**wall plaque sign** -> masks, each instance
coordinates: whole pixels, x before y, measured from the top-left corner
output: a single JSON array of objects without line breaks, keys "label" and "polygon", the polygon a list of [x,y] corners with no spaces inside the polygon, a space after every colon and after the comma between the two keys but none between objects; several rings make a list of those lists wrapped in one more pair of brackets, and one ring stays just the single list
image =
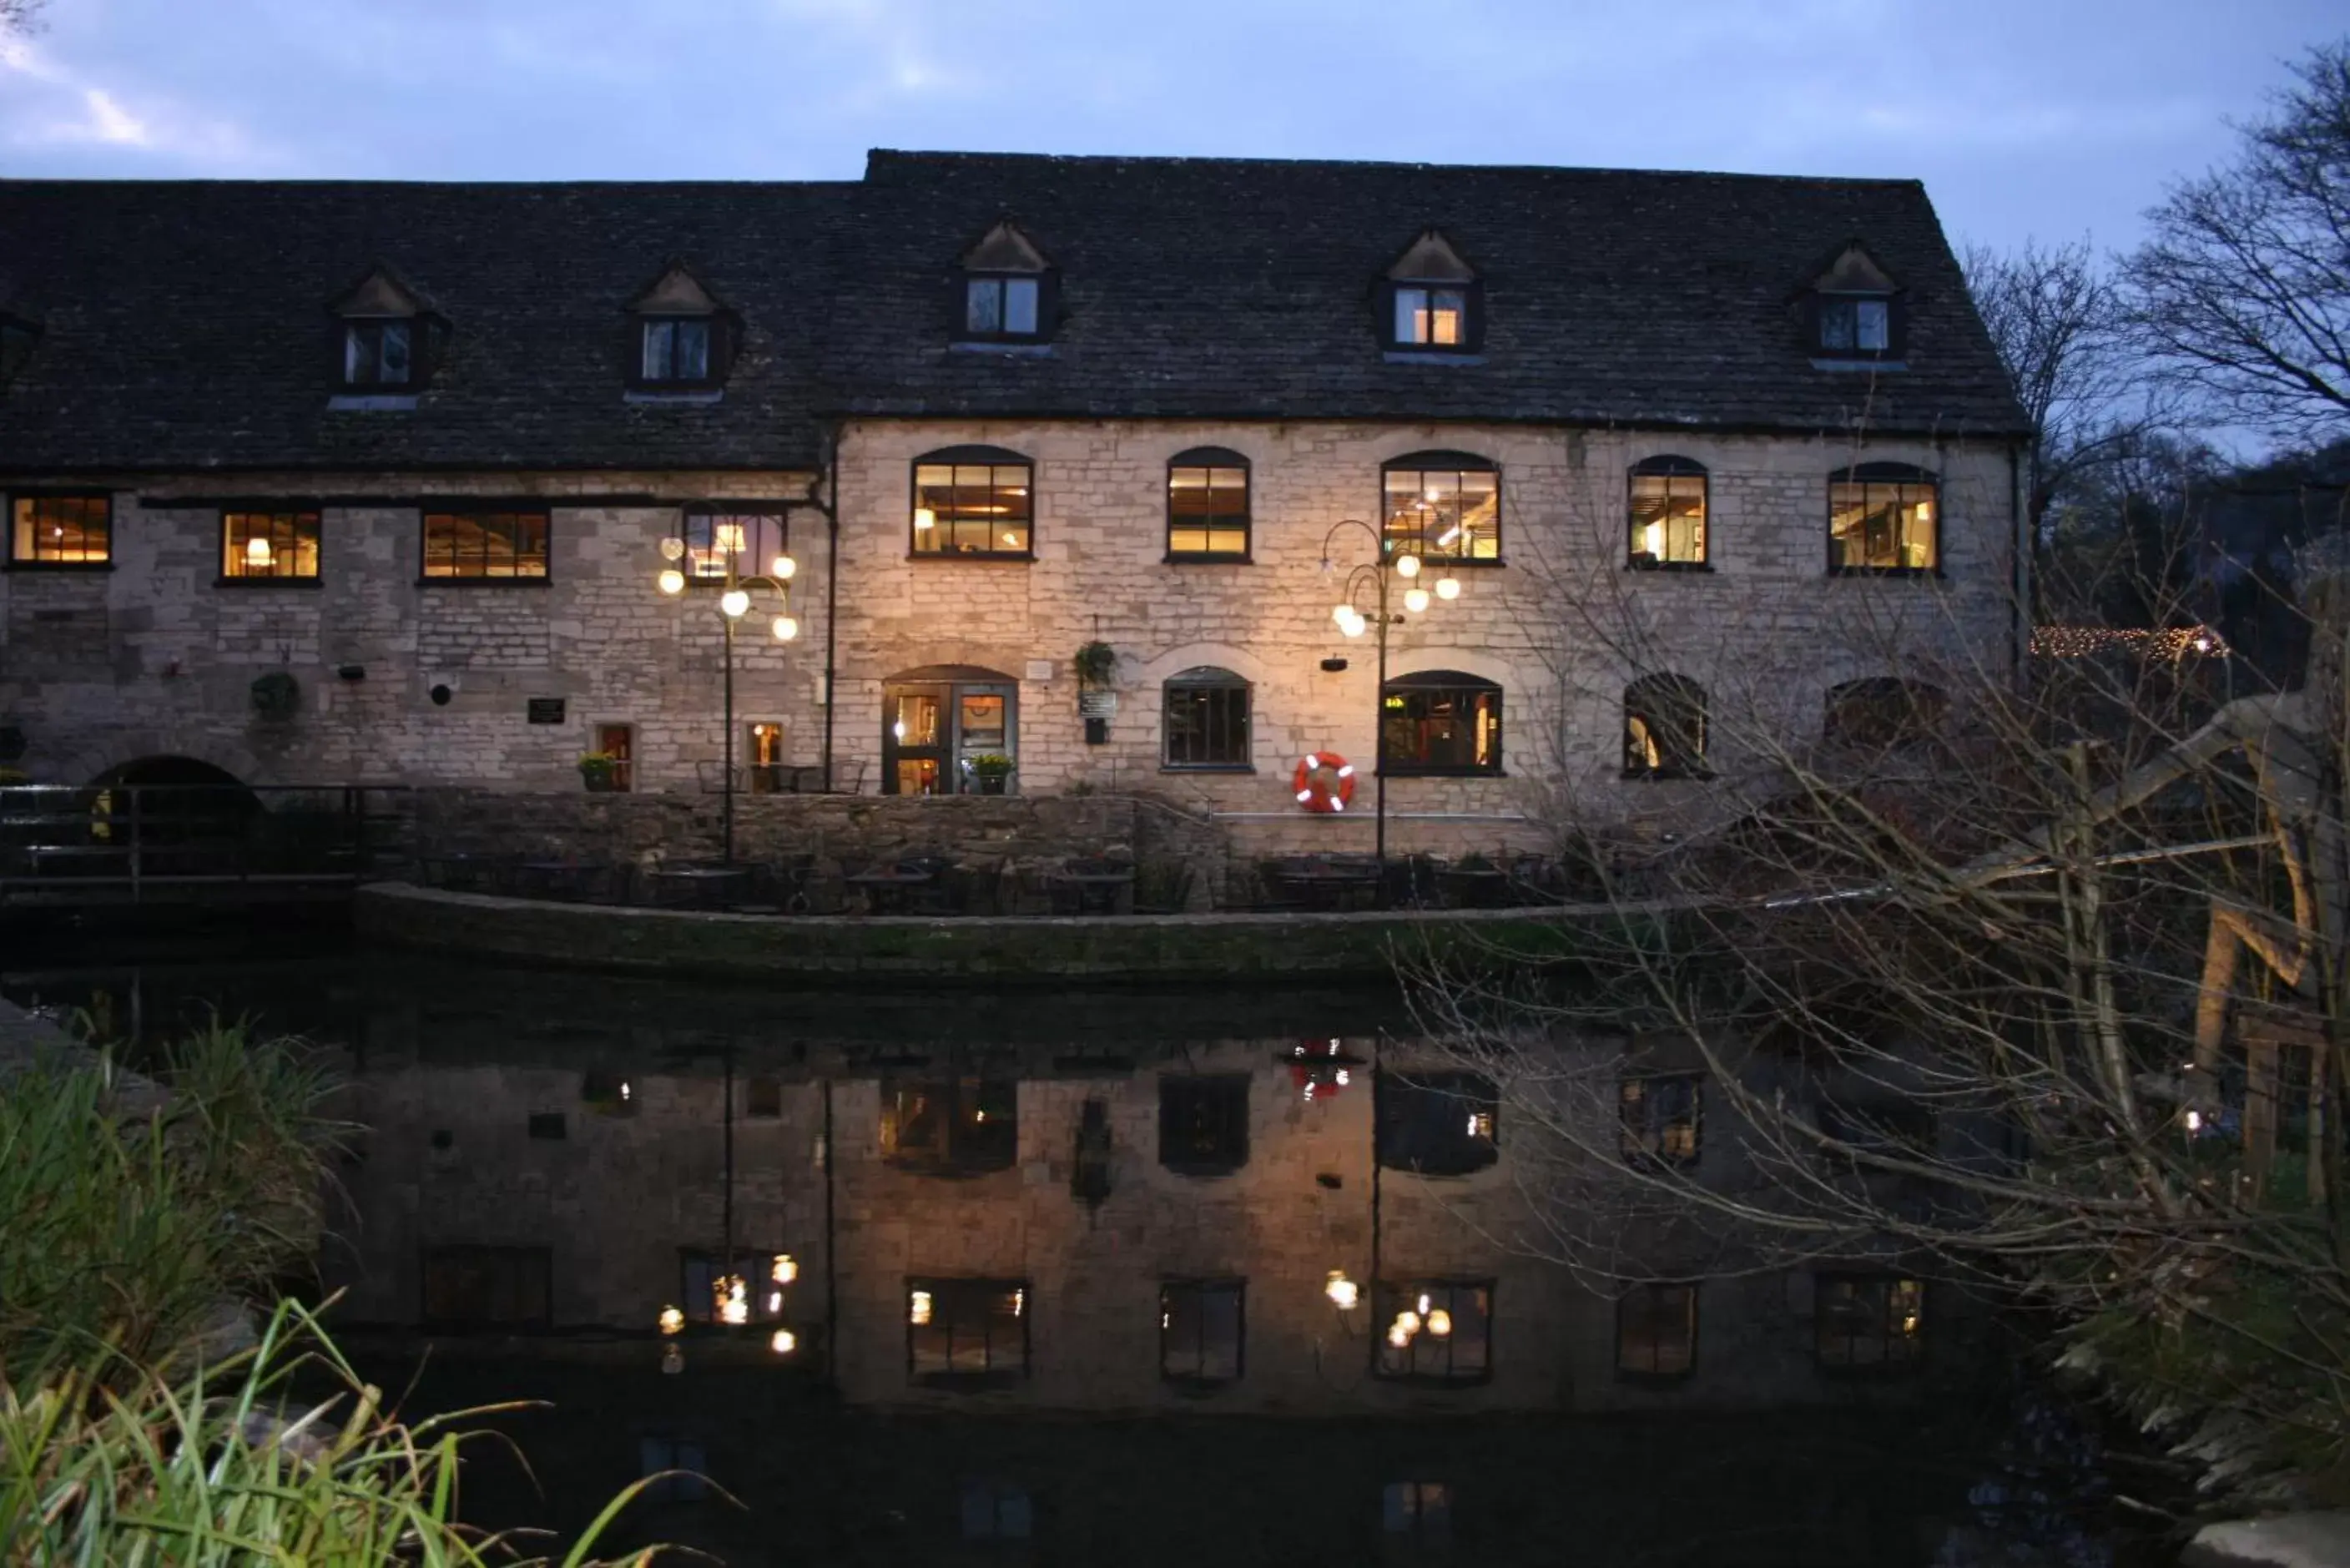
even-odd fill
[{"label": "wall plaque sign", "polygon": [[566,700],[562,698],[531,698],[526,701],[527,722],[532,724],[563,724],[566,721]]},{"label": "wall plaque sign", "polygon": [[1088,719],[1108,719],[1116,716],[1118,704],[1118,695],[1116,691],[1087,691],[1079,693],[1078,703],[1080,716]]}]

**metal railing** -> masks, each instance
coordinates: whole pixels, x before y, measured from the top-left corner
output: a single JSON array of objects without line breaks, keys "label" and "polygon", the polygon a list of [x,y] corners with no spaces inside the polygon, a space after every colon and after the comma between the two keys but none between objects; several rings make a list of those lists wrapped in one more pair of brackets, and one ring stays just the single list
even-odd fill
[{"label": "metal railing", "polygon": [[244,901],[334,896],[405,857],[407,790],[380,785],[249,786],[224,784],[0,785],[0,905]]}]

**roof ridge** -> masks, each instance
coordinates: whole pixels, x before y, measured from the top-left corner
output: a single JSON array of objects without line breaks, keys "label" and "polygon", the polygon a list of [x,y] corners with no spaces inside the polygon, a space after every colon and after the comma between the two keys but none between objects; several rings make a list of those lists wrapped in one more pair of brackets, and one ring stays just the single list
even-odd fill
[{"label": "roof ridge", "polygon": [[1182,166],[1276,169],[1582,175],[1655,180],[1724,180],[1773,183],[1880,187],[1923,187],[1919,178],[1773,173],[1730,171],[1529,163],[1472,163],[1376,160],[1288,158],[1251,156],[1092,153],[1074,154],[977,151],[874,148],[868,150],[865,180],[873,181],[877,164],[957,163]]}]

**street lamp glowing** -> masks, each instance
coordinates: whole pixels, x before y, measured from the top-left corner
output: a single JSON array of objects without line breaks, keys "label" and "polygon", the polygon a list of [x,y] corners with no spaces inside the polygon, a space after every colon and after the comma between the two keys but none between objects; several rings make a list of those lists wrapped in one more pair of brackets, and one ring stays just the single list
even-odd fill
[{"label": "street lamp glowing", "polygon": [[675,595],[681,592],[686,585],[683,574],[673,567],[661,571],[657,580],[660,591],[666,595]]},{"label": "street lamp glowing", "polygon": [[1399,556],[1395,563],[1395,568],[1399,575],[1408,579],[1415,578],[1421,570],[1421,560],[1415,555],[1407,553]]},{"label": "street lamp glowing", "polygon": [[796,561],[789,555],[778,555],[771,564],[771,574],[780,581],[790,581],[796,574]]},{"label": "street lamp glowing", "polygon": [[1334,607],[1332,614],[1335,623],[1343,628],[1356,613],[1351,604],[1343,602]]},{"label": "street lamp glowing", "polygon": [[1367,629],[1367,619],[1358,612],[1351,612],[1340,625],[1341,633],[1348,639],[1360,638]]},{"label": "street lamp glowing", "polygon": [[771,626],[772,634],[778,641],[790,641],[796,638],[799,628],[796,619],[789,615],[780,615],[774,618]]},{"label": "street lamp glowing", "polygon": [[1403,597],[1406,610],[1415,614],[1426,611],[1431,602],[1429,591],[1416,587],[1408,590]]},{"label": "street lamp glowing", "polygon": [[738,619],[747,613],[750,606],[750,597],[747,592],[740,588],[733,588],[726,591],[721,597],[720,607],[728,618]]},{"label": "street lamp glowing", "polygon": [[1461,585],[1457,579],[1448,576],[1440,578],[1436,581],[1434,590],[1437,597],[1449,602],[1457,599],[1461,592]]}]

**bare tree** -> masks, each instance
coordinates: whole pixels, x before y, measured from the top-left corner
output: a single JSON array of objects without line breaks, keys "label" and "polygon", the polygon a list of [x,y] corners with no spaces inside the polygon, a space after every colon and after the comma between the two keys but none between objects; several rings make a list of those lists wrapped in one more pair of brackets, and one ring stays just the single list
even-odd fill
[{"label": "bare tree", "polygon": [[2242,128],[2241,151],[2231,166],[2179,183],[2149,216],[2154,236],[2125,264],[2128,317],[2146,346],[2178,382],[2206,398],[2219,421],[2260,429],[2293,441],[2318,441],[2350,427],[2350,38],[2314,48],[2293,68],[2298,85],[2280,95],[2272,117]]},{"label": "bare tree", "polygon": [[[1517,1129],[1533,1220],[1522,1240],[1607,1290],[1793,1268],[1974,1284],[2044,1304],[2070,1329],[2067,1355],[2167,1433],[2227,1491],[2263,1495],[2350,1452],[2350,1204],[2345,1204],[2343,1001],[2350,888],[2344,840],[2345,727],[2340,670],[2350,618],[2350,558],[2321,551],[2306,560],[2303,596],[2328,650],[2306,691],[2222,703],[2201,687],[2196,629],[2087,635],[2025,691],[1908,623],[1884,620],[1876,675],[1839,688],[1822,723],[1790,708],[1781,674],[1715,658],[1711,690],[1686,684],[1625,714],[1627,773],[1645,757],[1668,789],[1704,802],[1712,826],[1644,845],[1611,836],[1596,814],[1561,826],[1560,842],[1583,841],[1588,902],[1559,918],[1569,964],[1541,971],[1504,948],[1419,965],[1414,992],[1431,1033],[1498,1085]],[[1582,645],[1605,644],[1630,669],[1668,669],[1633,610],[1590,593]],[[1925,1297],[1877,1301],[1874,1355],[1898,1359]],[[1839,617],[1839,636],[1869,636],[1864,599]]]},{"label": "bare tree", "polygon": [[47,5],[47,0],[0,0],[0,38],[15,36],[21,36],[38,30],[42,25],[41,16]]},{"label": "bare tree", "polygon": [[2163,405],[2147,398],[2117,296],[2085,240],[2047,248],[2031,241],[2009,254],[1981,245],[1969,246],[1960,261],[1975,302],[2035,434],[2030,507],[2036,539],[2053,504],[2091,470],[2126,457],[2161,421]]}]

